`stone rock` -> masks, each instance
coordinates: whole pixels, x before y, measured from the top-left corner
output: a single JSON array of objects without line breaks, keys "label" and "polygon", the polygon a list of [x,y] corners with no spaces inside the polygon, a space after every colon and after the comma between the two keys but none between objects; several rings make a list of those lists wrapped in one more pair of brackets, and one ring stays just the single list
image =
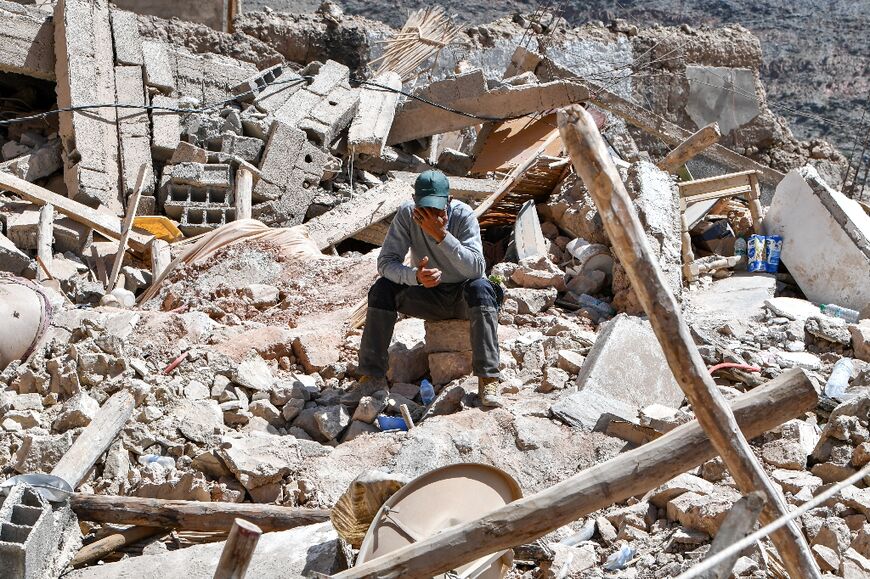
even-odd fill
[{"label": "stone rock", "polygon": [[210,389],[200,382],[192,379],[184,389],[184,396],[191,400],[201,400],[210,398],[211,394]]},{"label": "stone rock", "polygon": [[395,341],[389,346],[388,370],[387,379],[393,382],[410,382],[418,380],[424,376],[429,369],[429,358],[426,351],[426,345],[421,340],[410,344],[403,341]]},{"label": "stone rock", "polygon": [[72,444],[73,438],[71,431],[60,435],[25,435],[23,440],[14,457],[14,470],[21,474],[37,473],[38,472],[47,473],[51,471],[63,455],[68,451]]},{"label": "stone rock", "polygon": [[833,516],[827,518],[814,536],[809,538],[811,545],[821,544],[833,550],[838,553],[843,553],[849,548],[851,540],[851,533],[844,520],[838,517]]},{"label": "stone rock", "polygon": [[346,408],[342,405],[336,405],[319,409],[315,412],[314,417],[320,432],[327,440],[336,440],[344,429],[348,426],[351,420],[350,416]]},{"label": "stone rock", "polygon": [[381,431],[375,426],[366,422],[358,420],[353,420],[347,429],[342,439],[342,443],[347,442],[363,434],[370,433],[377,433]]},{"label": "stone rock", "polygon": [[592,430],[604,414],[614,416],[633,422],[639,410],[654,403],[680,408],[684,395],[675,380],[649,322],[640,318],[620,314],[602,327],[595,343],[586,358],[576,383],[579,390],[561,399],[550,409],[553,415],[570,426],[578,426]]},{"label": "stone rock", "polygon": [[339,331],[326,331],[317,333],[305,334],[296,338],[293,343],[293,352],[308,374],[319,372],[326,367],[339,361],[340,357],[340,350],[343,337]]},{"label": "stone rock", "polygon": [[18,411],[26,411],[31,410],[38,411],[42,411],[44,407],[42,400],[44,399],[39,393],[27,393],[25,394],[19,394],[11,399],[11,409]]},{"label": "stone rock", "polygon": [[668,432],[680,425],[692,420],[692,416],[683,411],[659,404],[653,404],[641,409],[638,415],[641,425],[649,426],[654,429],[660,432]]},{"label": "stone rock", "polygon": [[843,555],[841,562],[842,577],[845,579],[864,579],[870,575],[870,560],[853,549],[848,549]]},{"label": "stone rock", "polygon": [[431,379],[434,385],[446,384],[455,379],[468,375],[472,373],[472,358],[470,352],[438,352],[429,354],[428,359]]},{"label": "stone rock", "polygon": [[861,320],[859,324],[854,324],[849,326],[849,330],[851,335],[851,344],[854,351],[855,358],[866,362],[870,362],[870,320]]},{"label": "stone rock", "polygon": [[851,461],[855,467],[860,468],[864,466],[868,463],[870,463],[870,442],[863,442],[854,448]]},{"label": "stone rock", "polygon": [[268,308],[278,303],[280,293],[277,287],[265,284],[250,284],[245,288],[244,293],[254,306],[258,308]]},{"label": "stone rock", "polygon": [[826,572],[835,572],[839,570],[840,566],[840,558],[836,551],[823,545],[813,545],[811,549],[821,571]]},{"label": "stone rock", "polygon": [[567,385],[570,379],[568,372],[559,368],[550,367],[546,367],[544,371],[544,378],[537,390],[544,393],[564,389]]},{"label": "stone rock", "polygon": [[270,424],[274,426],[283,426],[285,419],[283,418],[282,411],[280,411],[268,400],[261,399],[250,402],[248,410],[254,416],[262,418]]},{"label": "stone rock", "polygon": [[517,305],[517,314],[537,314],[551,307],[554,303],[558,293],[555,288],[540,289],[518,288],[510,288],[505,291],[505,299],[514,301]]},{"label": "stone rock", "polygon": [[390,386],[390,394],[398,394],[413,401],[419,394],[420,388],[417,384],[395,383]]},{"label": "stone rock", "polygon": [[566,289],[577,296],[584,294],[591,295],[596,295],[604,289],[608,275],[603,271],[599,270],[588,270],[572,277],[566,285]]},{"label": "stone rock", "polygon": [[296,418],[305,406],[305,399],[293,398],[288,401],[282,408],[282,416],[286,422],[291,422]]},{"label": "stone rock", "polygon": [[705,496],[692,492],[686,492],[668,502],[666,507],[668,520],[677,521],[685,527],[705,532],[711,536],[715,536],[721,524],[731,509],[733,502],[718,496]]},{"label": "stone rock", "polygon": [[771,472],[771,478],[782,487],[784,491],[797,495],[802,489],[808,489],[811,494],[824,484],[821,478],[803,470],[778,469]]},{"label": "stone rock", "polygon": [[572,350],[559,350],[557,356],[557,364],[559,368],[571,374],[578,374],[582,368],[585,358],[580,352]]},{"label": "stone rock", "polygon": [[259,391],[268,391],[272,389],[275,383],[275,380],[271,370],[265,360],[256,352],[252,351],[246,357],[238,366],[233,375],[233,381],[238,384],[246,388]]},{"label": "stone rock", "polygon": [[840,482],[855,473],[856,469],[847,465],[843,465],[831,462],[814,464],[810,472],[822,479],[826,483]]},{"label": "stone rock", "polygon": [[519,286],[523,288],[541,289],[548,288],[554,288],[558,291],[565,291],[566,287],[565,278],[565,273],[560,269],[545,256],[531,256],[521,260],[518,267],[511,276],[511,280]]},{"label": "stone rock", "polygon": [[850,545],[850,548],[856,551],[864,557],[870,557],[870,523],[867,523],[865,519]]},{"label": "stone rock", "polygon": [[131,495],[146,498],[163,498],[169,500],[188,500],[206,502],[212,500],[208,482],[203,474],[198,472],[188,471],[183,473],[176,472],[162,480],[158,478],[143,481],[133,491]]},{"label": "stone rock", "polygon": [[298,462],[298,445],[302,443],[294,438],[278,436],[259,432],[252,432],[241,438],[224,438],[220,447],[216,452],[241,484],[248,490],[280,481],[284,475],[291,473],[291,466]]},{"label": "stone rock", "polygon": [[783,368],[799,368],[811,371],[819,370],[822,365],[821,359],[817,356],[808,352],[775,352],[776,363]]},{"label": "stone rock", "polygon": [[617,540],[617,530],[607,518],[603,517],[598,517],[595,519],[596,523],[596,527],[598,534],[605,544],[610,544]]},{"label": "stone rock", "polygon": [[471,352],[470,322],[468,320],[452,319],[440,321],[428,321],[424,322],[425,332],[425,343],[427,353],[444,352]]},{"label": "stone rock", "polygon": [[795,321],[805,322],[807,318],[818,315],[820,312],[819,308],[811,302],[799,298],[783,297],[775,297],[765,301],[765,305],[775,316],[782,317]]},{"label": "stone rock", "polygon": [[849,346],[851,342],[851,335],[845,320],[824,315],[812,316],[806,320],[804,328],[806,332],[818,338],[820,338],[829,342],[838,343],[845,346]]},{"label": "stone rock", "polygon": [[794,419],[785,423],[779,428],[783,439],[785,439],[797,442],[802,448],[806,455],[810,455],[820,440],[820,431],[817,425],[801,420]]},{"label": "stone rock", "polygon": [[178,399],[172,409],[172,415],[176,418],[179,430],[184,437],[191,441],[203,444],[210,443],[215,435],[222,433],[224,429],[224,417],[221,407],[216,401],[208,399],[198,400],[190,400],[186,399]]},{"label": "stone rock", "polygon": [[777,468],[798,470],[802,470],[806,467],[807,457],[806,451],[798,442],[784,439],[778,439],[765,444],[762,449],[762,457],[765,462]]},{"label": "stone rock", "polygon": [[63,404],[61,411],[54,423],[53,428],[60,433],[73,428],[88,426],[101,407],[95,399],[83,392],[79,392]]},{"label": "stone rock", "polygon": [[840,494],[842,502],[848,507],[854,509],[870,519],[870,489],[859,489],[854,486],[848,486],[843,489]]},{"label": "stone rock", "polygon": [[584,571],[592,568],[598,564],[598,557],[594,547],[588,544],[577,546],[570,546],[560,543],[549,543],[549,547],[553,552],[553,560],[542,575],[543,579],[560,579],[566,577],[575,577]]},{"label": "stone rock", "polygon": [[690,492],[705,496],[717,494],[717,486],[699,477],[685,473],[677,476],[649,493],[646,498],[652,504],[659,508],[665,508],[668,502],[687,492]]}]

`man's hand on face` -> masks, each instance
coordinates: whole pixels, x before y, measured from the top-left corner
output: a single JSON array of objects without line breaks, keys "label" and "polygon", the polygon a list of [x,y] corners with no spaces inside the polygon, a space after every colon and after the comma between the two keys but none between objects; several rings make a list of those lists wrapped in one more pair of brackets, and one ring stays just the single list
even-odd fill
[{"label": "man's hand on face", "polygon": [[413,211],[413,218],[420,226],[425,233],[439,243],[444,239],[447,233],[447,214],[446,210],[439,210],[428,207],[416,208]]},{"label": "man's hand on face", "polygon": [[434,268],[427,268],[429,259],[427,255],[419,261],[416,277],[419,283],[427,288],[432,288],[440,284],[441,277],[442,273],[440,269]]}]

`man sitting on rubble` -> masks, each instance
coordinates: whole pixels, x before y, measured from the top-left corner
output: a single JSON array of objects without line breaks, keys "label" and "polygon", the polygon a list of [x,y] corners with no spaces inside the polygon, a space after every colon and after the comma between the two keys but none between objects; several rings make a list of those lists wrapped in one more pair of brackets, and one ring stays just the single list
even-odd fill
[{"label": "man sitting on rubble", "polygon": [[[498,386],[500,380],[497,336],[498,308],[503,298],[502,289],[485,278],[485,264],[478,220],[468,205],[450,197],[448,178],[439,171],[430,170],[422,173],[415,182],[414,200],[406,202],[397,211],[378,257],[377,266],[380,277],[369,290],[366,321],[359,353],[359,369],[365,381],[385,380],[388,364],[388,351],[398,313],[428,320],[470,319],[473,370],[478,379],[478,391],[482,406],[500,406]],[[403,262],[410,248],[412,268]]]}]

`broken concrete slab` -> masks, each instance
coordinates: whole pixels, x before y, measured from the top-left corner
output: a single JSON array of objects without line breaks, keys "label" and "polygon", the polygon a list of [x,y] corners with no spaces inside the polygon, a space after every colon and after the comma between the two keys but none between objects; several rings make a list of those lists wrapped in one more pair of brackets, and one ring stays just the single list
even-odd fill
[{"label": "broken concrete slab", "polygon": [[[179,113],[169,110],[162,110],[158,108],[151,111],[152,131],[152,154],[156,159],[165,161],[171,157],[180,143],[181,125]],[[161,95],[154,95],[151,101],[152,107],[161,107],[165,109],[178,109],[179,104],[177,99]]]},{"label": "broken concrete slab", "polygon": [[[434,82],[416,91],[415,95],[453,109],[486,117],[515,117],[552,109],[583,101],[589,97],[588,92],[581,85],[568,81],[557,81],[539,84],[515,86],[505,86],[489,91],[482,70],[478,69],[454,78]],[[396,114],[387,144],[394,144],[457,130],[480,123],[480,119],[462,115],[438,108],[416,99],[406,99]]]},{"label": "broken concrete slab", "polygon": [[[118,114],[118,138],[120,142],[121,182],[125,199],[135,192],[140,167],[145,166],[145,172],[142,184],[142,195],[153,196],[155,189],[155,178],[151,153],[151,133],[150,122],[147,112],[142,109],[119,109]],[[142,70],[142,66],[115,66],[115,78],[117,103],[136,106],[145,106],[147,102]]]},{"label": "broken concrete slab", "polygon": [[764,220],[764,228],[767,235],[781,235],[783,239],[781,259],[807,298],[814,303],[834,304],[858,310],[870,303],[870,242],[870,218],[857,202],[828,186],[813,167],[809,165],[789,172],[777,187],[773,200]]},{"label": "broken concrete slab", "polygon": [[364,84],[361,90],[359,104],[348,133],[348,146],[354,153],[362,153],[380,157],[382,153],[395,116],[399,95],[398,91],[402,88],[401,79],[398,74],[389,71],[374,78],[371,84]]},{"label": "broken concrete slab", "polygon": [[644,319],[621,314],[603,326],[595,343],[586,358],[576,383],[579,390],[564,397],[551,407],[551,414],[569,425],[593,430],[602,418],[617,417],[631,422],[635,421],[639,410],[654,403],[679,408],[685,396],[674,378],[650,324]]},{"label": "broken concrete slab", "polygon": [[29,267],[32,260],[11,241],[4,235],[0,232],[0,271],[6,271],[20,276]]},{"label": "broken concrete slab", "polygon": [[[284,531],[261,534],[247,571],[249,577],[302,577],[312,573],[331,575],[347,568],[336,531],[329,522]],[[224,541],[191,546],[185,549],[135,557],[112,563],[80,569],[69,573],[70,579],[118,579],[134,577],[147,578],[167,577],[167,569],[183,569],[186,579],[211,579],[225,545]]]},{"label": "broken concrete slab", "polygon": [[143,54],[145,83],[149,87],[162,92],[168,95],[173,93],[176,88],[175,79],[170,61],[168,47],[164,42],[146,40],[141,43],[141,49]]},{"label": "broken concrete slab", "polygon": [[749,122],[760,114],[759,102],[756,93],[756,78],[752,70],[744,68],[716,67],[687,65],[685,72],[689,87],[689,95],[685,110],[699,128],[714,122],[718,122],[721,133],[725,135]]},{"label": "broken concrete slab", "polygon": [[0,71],[25,75],[48,80],[55,80],[54,30],[51,15],[34,7],[26,6],[16,2],[0,1],[0,21],[4,22],[0,35]]},{"label": "broken concrete slab", "polygon": [[[58,106],[64,108],[115,102],[114,56],[109,18],[108,0],[59,0],[54,12],[56,69]],[[125,203],[118,186],[119,178],[117,119],[117,110],[111,107],[92,110],[59,113],[59,130],[66,155],[64,177],[69,197],[89,205],[103,204],[114,214],[123,214]]]},{"label": "broken concrete slab", "polygon": [[709,286],[696,288],[686,292],[684,301],[686,316],[692,323],[718,327],[726,323],[740,332],[746,331],[755,319],[762,315],[768,302],[772,300],[776,289],[776,276],[772,274],[737,272],[731,277],[715,280]]}]

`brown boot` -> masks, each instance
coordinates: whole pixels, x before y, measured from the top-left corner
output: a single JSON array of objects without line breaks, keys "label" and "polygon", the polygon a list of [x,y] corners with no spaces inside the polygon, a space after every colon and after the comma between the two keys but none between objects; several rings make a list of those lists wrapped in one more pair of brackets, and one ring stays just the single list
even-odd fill
[{"label": "brown boot", "polygon": [[485,407],[502,407],[502,402],[499,395],[499,378],[493,377],[478,377],[478,393],[481,405]]}]

